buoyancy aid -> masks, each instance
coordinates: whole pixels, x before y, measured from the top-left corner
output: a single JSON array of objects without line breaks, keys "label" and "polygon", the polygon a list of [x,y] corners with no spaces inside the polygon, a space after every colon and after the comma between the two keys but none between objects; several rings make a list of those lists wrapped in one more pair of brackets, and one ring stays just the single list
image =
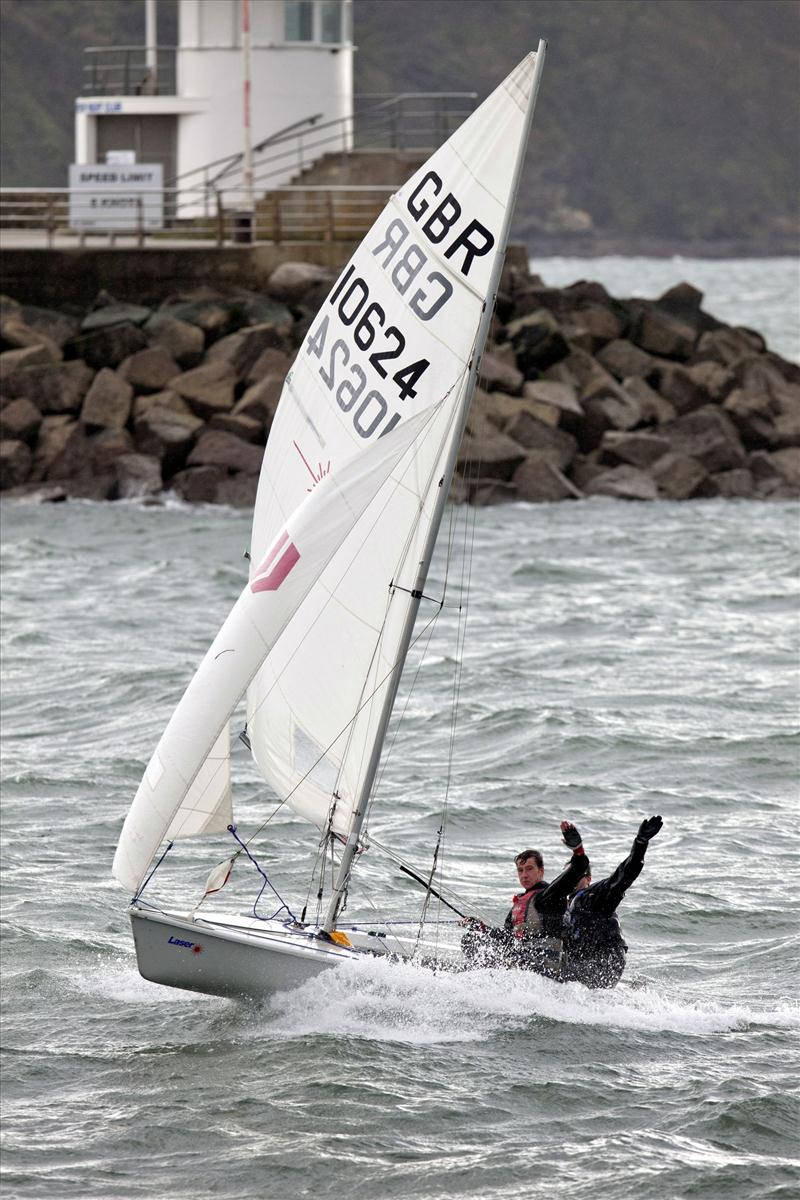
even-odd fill
[{"label": "buoyancy aid", "polygon": [[546,934],[541,914],[534,903],[537,893],[548,885],[541,881],[525,892],[513,895],[511,911],[511,932],[514,937],[526,942],[526,956],[530,959],[525,965],[546,975],[555,977],[558,973],[561,950],[561,937]]}]

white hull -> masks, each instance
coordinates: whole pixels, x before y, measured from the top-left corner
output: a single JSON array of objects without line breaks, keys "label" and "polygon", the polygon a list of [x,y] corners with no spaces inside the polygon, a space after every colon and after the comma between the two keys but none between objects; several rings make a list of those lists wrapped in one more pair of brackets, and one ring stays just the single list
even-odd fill
[{"label": "white hull", "polygon": [[213,919],[151,911],[133,907],[130,912],[139,972],[145,979],[164,985],[213,995],[262,997],[298,986],[326,968],[367,956],[386,955],[387,951],[380,938],[361,935],[359,939],[371,944],[349,948],[322,940],[314,928],[287,926],[278,921],[261,921],[245,917],[222,917]]}]

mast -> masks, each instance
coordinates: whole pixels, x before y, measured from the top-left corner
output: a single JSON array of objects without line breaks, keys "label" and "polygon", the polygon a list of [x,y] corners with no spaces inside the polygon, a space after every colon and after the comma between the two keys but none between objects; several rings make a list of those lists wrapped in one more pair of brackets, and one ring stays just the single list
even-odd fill
[{"label": "mast", "polygon": [[431,562],[457,459],[459,449],[478,375],[480,362],[492,317],[495,299],[505,260],[505,254],[544,63],[546,42],[540,39],[537,49],[530,95],[499,240],[499,250],[489,282],[486,298],[475,340],[475,348],[454,423],[457,433],[452,439],[444,467],[431,522],[403,627],[393,670],[387,684],[379,718],[377,733],[357,800],[336,883],[322,928],[326,933],[333,930],[347,889],[360,834],[381,756],[385,736],[412,636],[420,601]]}]

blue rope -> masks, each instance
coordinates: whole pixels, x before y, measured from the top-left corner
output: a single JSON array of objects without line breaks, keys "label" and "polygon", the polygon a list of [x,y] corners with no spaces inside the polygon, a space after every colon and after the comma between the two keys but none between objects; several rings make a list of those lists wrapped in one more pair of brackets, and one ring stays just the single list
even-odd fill
[{"label": "blue rope", "polygon": [[161,856],[144,882],[132,899],[131,903],[137,902],[143,893],[145,889],[165,858],[169,851],[173,848],[174,842],[170,841]]},{"label": "blue rope", "polygon": [[[253,917],[260,920],[271,920],[276,918],[281,911],[285,910],[293,921],[298,924],[297,919],[288,906],[271,883],[263,870],[250,852],[248,847],[238,836],[235,825],[231,824],[226,828],[246,854],[264,880],[259,893],[253,905]],[[280,902],[280,906],[271,917],[264,917],[257,913],[257,908],[266,887],[269,887]]]}]

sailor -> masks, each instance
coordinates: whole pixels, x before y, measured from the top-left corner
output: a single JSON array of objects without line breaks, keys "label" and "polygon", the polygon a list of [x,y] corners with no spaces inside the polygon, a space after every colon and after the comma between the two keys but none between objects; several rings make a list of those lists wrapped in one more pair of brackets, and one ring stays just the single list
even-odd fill
[{"label": "sailor", "polygon": [[549,885],[544,879],[544,860],[539,850],[523,850],[514,860],[522,890],[513,896],[512,905],[502,928],[490,928],[474,918],[467,918],[465,922],[469,927],[462,937],[462,949],[466,958],[475,966],[512,966],[535,971],[551,978],[558,978],[564,916],[569,896],[590,867],[579,832],[571,822],[562,821],[560,826],[564,842],[572,851],[572,857],[563,872]]},{"label": "sailor", "polygon": [[616,986],[625,968],[627,947],[623,938],[616,910],[627,890],[640,874],[649,841],[657,835],[663,824],[661,816],[653,816],[642,821],[628,856],[610,876],[593,883],[588,864],[586,871],[569,900],[564,922],[560,978],[565,982],[577,981],[591,988],[608,988]]}]

